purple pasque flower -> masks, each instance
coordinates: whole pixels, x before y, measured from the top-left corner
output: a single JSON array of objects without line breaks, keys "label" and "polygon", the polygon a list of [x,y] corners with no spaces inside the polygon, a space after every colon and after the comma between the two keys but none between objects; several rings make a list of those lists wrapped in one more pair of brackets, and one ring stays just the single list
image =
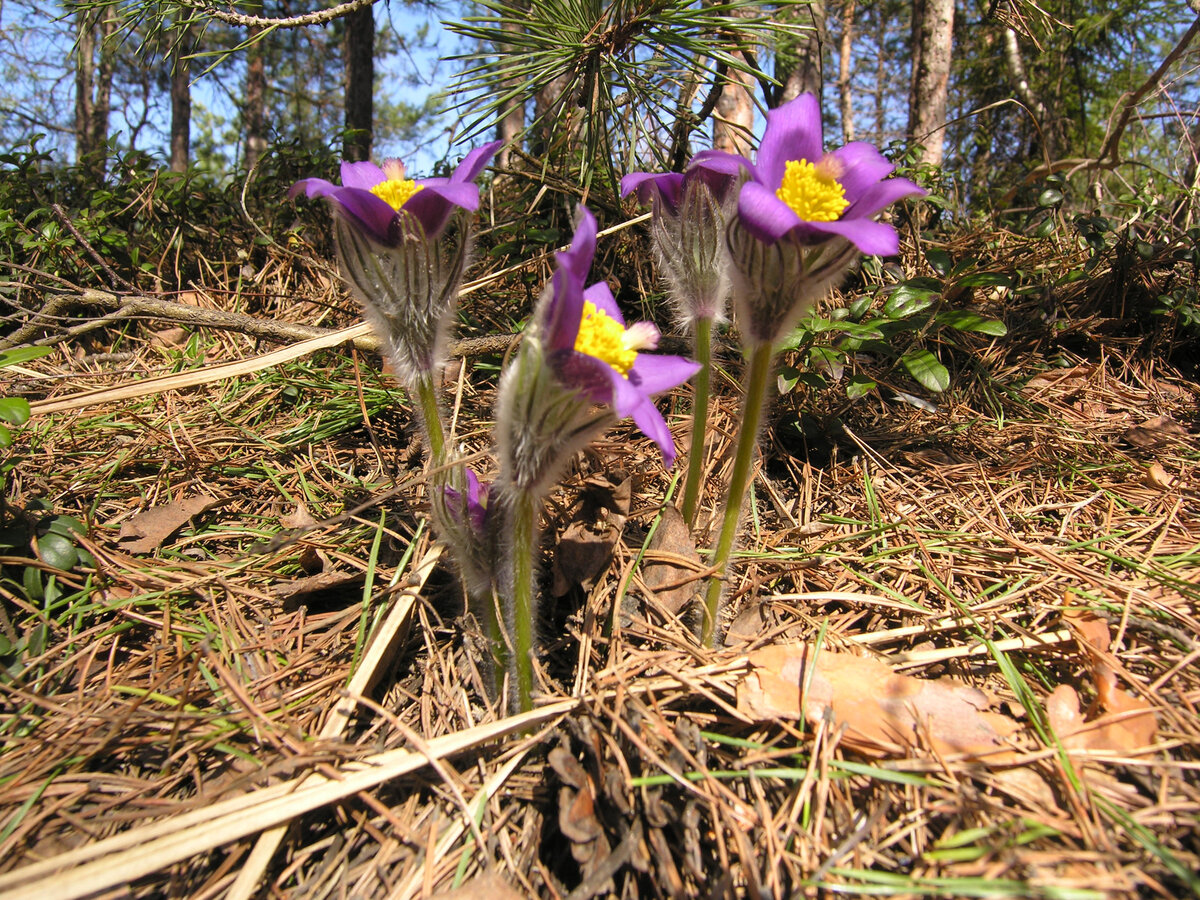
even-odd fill
[{"label": "purple pasque flower", "polygon": [[725,232],[733,186],[737,184],[738,176],[700,166],[689,166],[684,173],[630,173],[621,180],[621,196],[636,192],[641,203],[652,203],[651,236],[658,268],[668,288],[668,296],[674,306],[677,320],[684,329],[690,329],[697,320],[720,321],[723,316],[730,285],[728,253],[725,244]]},{"label": "purple pasque flower", "polygon": [[718,173],[731,173],[741,169],[749,175],[738,195],[738,216],[743,227],[761,242],[775,243],[787,238],[803,245],[814,245],[840,236],[864,253],[885,256],[898,253],[898,232],[890,225],[874,221],[873,217],[891,204],[905,197],[925,195],[925,191],[906,178],[888,178],[895,168],[871,144],[855,141],[829,153],[824,153],[820,105],[812,94],[805,94],[767,113],[767,125],[755,161],[715,150],[698,154],[693,164]]},{"label": "purple pasque flower", "polygon": [[739,172],[737,167],[719,166],[713,167],[689,164],[683,173],[668,172],[664,173],[635,172],[624,175],[619,183],[622,198],[636,192],[640,203],[645,204],[654,202],[661,203],[665,211],[673,215],[678,214],[681,201],[692,182],[699,181],[706,185],[718,203],[722,203],[736,183]]},{"label": "purple pasque flower", "polygon": [[650,322],[639,322],[627,327],[609,287],[603,282],[584,287],[595,251],[597,228],[594,216],[583,206],[570,248],[557,254],[558,265],[537,321],[537,331],[549,365],[562,385],[583,392],[592,402],[611,406],[619,418],[630,417],[643,432],[658,444],[666,465],[672,465],[676,454],[672,437],[664,419],[651,397],[686,382],[700,367],[698,363],[680,356],[647,354],[643,351],[656,349],[660,331]]},{"label": "purple pasque flower", "polygon": [[401,211],[411,214],[421,226],[427,238],[434,240],[439,237],[455,209],[476,210],[479,204],[479,188],[474,182],[503,142],[497,140],[469,152],[450,176],[417,180],[406,178],[404,164],[398,160],[386,160],[382,167],[370,162],[341,162],[341,186],[319,178],[302,179],[290,189],[288,196],[293,198],[303,191],[308,197],[325,197],[339,214],[378,244],[389,247],[397,246],[403,239],[403,229],[399,220]]},{"label": "purple pasque flower", "polygon": [[481,483],[475,472],[467,467],[465,471],[465,489],[461,491],[447,484],[443,488],[446,502],[451,515],[461,517],[460,521],[465,521],[476,535],[484,536],[487,532],[488,512],[489,484]]}]

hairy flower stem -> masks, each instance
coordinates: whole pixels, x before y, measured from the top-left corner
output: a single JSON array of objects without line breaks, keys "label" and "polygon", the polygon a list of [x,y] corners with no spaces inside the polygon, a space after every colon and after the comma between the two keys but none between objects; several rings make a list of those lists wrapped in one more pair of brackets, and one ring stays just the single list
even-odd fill
[{"label": "hairy flower stem", "polygon": [[512,578],[510,598],[513,612],[513,656],[511,661],[515,674],[515,687],[519,712],[532,710],[533,666],[534,649],[533,642],[536,608],[534,595],[535,587],[535,559],[539,544],[539,511],[541,503],[539,496],[532,491],[516,491],[510,499],[511,505],[510,538],[508,568]]},{"label": "hairy flower stem", "polygon": [[422,417],[429,443],[431,454],[430,460],[433,465],[440,465],[446,460],[446,443],[436,391],[431,374],[423,374],[416,380],[416,391]]},{"label": "hairy flower stem", "polygon": [[687,522],[693,522],[699,502],[703,475],[711,375],[711,336],[713,323],[711,318],[698,318],[695,324],[695,358],[702,366],[693,378],[694,396],[692,431],[682,509],[683,518]]},{"label": "hairy flower stem", "polygon": [[773,345],[769,342],[757,341],[751,347],[743,413],[730,485],[728,490],[721,528],[711,561],[714,571],[707,588],[706,599],[706,614],[701,633],[702,642],[709,647],[714,646],[716,641],[720,599],[724,591],[727,567],[732,554],[741,513],[750,483],[755,449],[766,403],[774,354]]}]

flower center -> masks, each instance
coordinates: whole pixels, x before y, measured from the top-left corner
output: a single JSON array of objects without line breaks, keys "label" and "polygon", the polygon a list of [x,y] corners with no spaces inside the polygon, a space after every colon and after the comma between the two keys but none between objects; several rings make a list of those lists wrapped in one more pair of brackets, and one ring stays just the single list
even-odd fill
[{"label": "flower center", "polygon": [[825,222],[837,220],[849,205],[843,187],[834,176],[833,166],[813,163],[803,160],[787,162],[781,186],[776,193],[801,220]]},{"label": "flower center", "polygon": [[411,179],[392,177],[370,188],[371,192],[382,199],[395,209],[399,211],[412,196],[424,187]]},{"label": "flower center", "polygon": [[624,377],[628,378],[628,373],[636,361],[639,350],[654,349],[657,345],[658,331],[652,324],[640,322],[627,329],[621,323],[590,301],[585,300],[583,314],[574,347],[576,351],[603,361]]}]

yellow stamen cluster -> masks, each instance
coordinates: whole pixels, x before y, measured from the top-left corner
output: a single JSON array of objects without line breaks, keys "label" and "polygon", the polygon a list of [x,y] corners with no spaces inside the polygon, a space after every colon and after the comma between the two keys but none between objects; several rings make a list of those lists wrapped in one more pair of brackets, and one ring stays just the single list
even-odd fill
[{"label": "yellow stamen cluster", "polygon": [[628,373],[637,359],[637,350],[630,338],[629,333],[622,324],[590,301],[585,301],[583,313],[574,348],[578,352],[583,353],[605,362],[624,377],[628,377]]},{"label": "yellow stamen cluster", "polygon": [[781,186],[776,193],[797,215],[801,220],[826,222],[838,220],[849,204],[845,197],[844,189],[827,166],[813,164],[805,160],[787,162]]},{"label": "yellow stamen cluster", "polygon": [[399,211],[408,200],[424,187],[412,179],[398,178],[390,178],[372,187],[369,191],[382,199],[395,209]]}]

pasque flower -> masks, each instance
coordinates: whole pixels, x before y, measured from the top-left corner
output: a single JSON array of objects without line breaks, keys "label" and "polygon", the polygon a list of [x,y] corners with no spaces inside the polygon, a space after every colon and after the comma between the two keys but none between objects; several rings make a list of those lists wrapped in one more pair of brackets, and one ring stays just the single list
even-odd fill
[{"label": "pasque flower", "polygon": [[874,217],[889,205],[905,197],[925,195],[925,191],[906,178],[888,178],[895,169],[873,145],[855,141],[831,152],[824,153],[820,106],[813,94],[804,94],[767,114],[767,125],[755,161],[716,150],[699,153],[692,164],[719,173],[736,173],[740,168],[749,176],[739,191],[737,209],[741,225],[760,241],[774,243],[786,238],[803,245],[815,245],[836,237],[845,238],[863,253],[886,256],[898,253],[898,234],[891,225],[874,221]]},{"label": "pasque flower", "polygon": [[693,336],[693,352],[701,367],[695,377],[687,478],[683,493],[682,511],[686,520],[694,518],[701,495],[709,398],[713,325],[724,320],[726,305],[731,286],[730,260],[726,242],[726,228],[739,175],[690,164],[683,173],[631,173],[621,180],[622,197],[635,192],[642,203],[652,203],[651,234],[655,258],[679,325]]},{"label": "pasque flower", "polygon": [[699,166],[689,166],[684,173],[631,173],[621,178],[621,196],[636,193],[640,202],[652,204],[651,232],[656,259],[680,324],[687,329],[692,329],[699,320],[718,321],[722,319],[729,290],[729,267],[724,235],[729,203],[737,178],[733,175]]},{"label": "pasque flower", "polygon": [[341,186],[319,178],[304,179],[296,183],[289,192],[289,199],[303,192],[309,197],[324,197],[354,226],[377,243],[386,246],[396,246],[404,239],[399,213],[403,211],[415,216],[428,240],[437,240],[455,209],[476,210],[479,204],[479,188],[474,182],[503,143],[497,140],[469,152],[450,176],[417,180],[407,179],[403,162],[393,159],[385,161],[382,167],[369,161],[353,162],[344,161],[341,165]]},{"label": "pasque flower", "polygon": [[861,253],[892,255],[899,251],[896,228],[873,220],[886,206],[905,197],[922,195],[924,191],[906,178],[889,178],[894,168],[873,146],[857,141],[830,153],[824,153],[819,102],[808,93],[768,113],[767,126],[754,162],[740,156],[713,151],[698,154],[692,165],[725,174],[742,173],[736,215],[727,228],[726,239],[731,258],[738,323],[748,354],[745,399],[721,527],[710,558],[715,575],[706,589],[703,637],[711,645],[719,629],[720,603],[746,494],[752,480],[754,451],[767,402],[775,346],[802,314],[844,274]]},{"label": "pasque flower", "polygon": [[698,370],[698,364],[683,357],[644,353],[656,348],[661,334],[651,322],[638,322],[628,327],[608,286],[602,282],[584,287],[595,251],[597,227],[593,215],[584,207],[570,248],[558,254],[558,267],[536,318],[535,330],[544,348],[546,361],[564,388],[577,390],[594,403],[611,405],[618,418],[631,417],[641,430],[658,444],[667,466],[675,459],[674,443],[663,418],[651,398],[684,382]]},{"label": "pasque flower", "polygon": [[501,377],[496,417],[500,473],[494,488],[499,519],[497,593],[501,601],[507,633],[512,636],[511,664],[516,706],[523,711],[532,708],[534,633],[537,611],[535,586],[542,503],[558,474],[574,454],[614,417],[629,417],[657,443],[668,465],[676,455],[668,427],[651,396],[676,386],[696,372],[698,364],[678,356],[657,356],[644,352],[656,348],[660,333],[650,322],[627,326],[609,288],[602,282],[585,287],[595,250],[597,231],[594,216],[583,207],[570,248],[557,254],[557,268],[533,315],[517,355]]},{"label": "pasque flower", "polygon": [[737,214],[727,229],[740,328],[750,343],[773,343],[785,336],[801,314],[838,281],[861,253],[892,255],[898,252],[899,238],[894,226],[873,219],[887,206],[904,197],[924,195],[924,191],[906,178],[889,178],[894,168],[872,145],[857,141],[829,153],[823,151],[820,105],[814,96],[807,93],[768,113],[767,126],[755,160],[714,150],[699,153],[691,165],[724,174],[743,173],[737,201]]},{"label": "pasque flower", "polygon": [[[446,448],[433,378],[442,361],[460,283],[467,262],[471,232],[466,215],[479,207],[479,190],[474,181],[502,143],[493,142],[470,152],[448,178],[406,179],[404,165],[397,160],[386,161],[382,168],[370,162],[342,162],[342,186],[317,178],[303,179],[292,187],[288,196],[324,197],[333,209],[337,253],[345,279],[364,306],[365,315],[383,342],[383,350],[401,383],[416,395],[434,459],[440,461]],[[461,223],[452,236],[445,233],[450,220],[458,212]]]}]

